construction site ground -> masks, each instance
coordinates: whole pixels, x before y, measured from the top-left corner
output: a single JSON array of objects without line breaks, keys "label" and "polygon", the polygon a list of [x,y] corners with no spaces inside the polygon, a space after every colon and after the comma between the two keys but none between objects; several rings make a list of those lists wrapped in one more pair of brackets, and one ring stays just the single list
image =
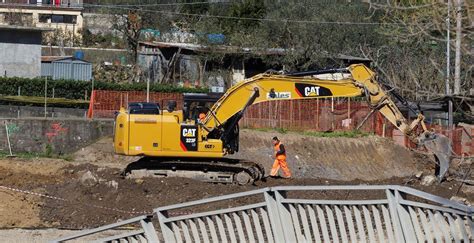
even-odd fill
[{"label": "construction site ground", "polygon": [[[90,228],[149,213],[156,207],[266,187],[285,185],[326,185],[391,184],[404,185],[447,198],[455,197],[467,204],[474,204],[474,186],[460,180],[472,180],[472,161],[465,159],[456,160],[451,169],[447,180],[440,184],[429,180],[434,173],[434,165],[428,156],[420,155],[395,144],[388,139],[372,136],[356,138],[325,138],[309,137],[294,133],[279,134],[244,129],[241,133],[241,146],[239,154],[233,156],[262,163],[268,173],[273,162],[271,157],[272,149],[270,139],[277,134],[287,147],[289,165],[293,172],[294,179],[284,179],[270,178],[245,186],[206,183],[184,178],[151,178],[129,179],[121,176],[122,169],[138,158],[113,155],[112,138],[105,138],[74,153],[71,160],[44,158],[0,158],[0,229],[0,240],[20,235],[26,237],[56,237],[67,233],[71,230]],[[327,198],[334,198],[335,194],[327,194]],[[370,192],[363,197],[371,198]],[[321,194],[322,200],[326,194]]]}]

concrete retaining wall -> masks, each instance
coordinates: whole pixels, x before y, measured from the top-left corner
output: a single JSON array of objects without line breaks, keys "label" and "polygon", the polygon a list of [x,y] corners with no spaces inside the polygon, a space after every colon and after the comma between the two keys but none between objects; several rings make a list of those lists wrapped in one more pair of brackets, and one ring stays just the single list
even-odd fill
[{"label": "concrete retaining wall", "polygon": [[13,153],[26,152],[45,152],[48,150],[55,154],[64,154],[73,152],[91,143],[104,136],[112,135],[113,131],[113,120],[93,120],[93,121],[81,119],[0,119],[0,151],[4,152],[8,152],[8,147],[5,124],[10,135],[10,139],[12,146]]},{"label": "concrete retaining wall", "polygon": [[[0,105],[0,118],[30,118],[34,117],[43,118],[44,116],[44,107],[21,106],[7,105]],[[47,118],[86,118],[87,109],[68,108],[47,107]]]}]

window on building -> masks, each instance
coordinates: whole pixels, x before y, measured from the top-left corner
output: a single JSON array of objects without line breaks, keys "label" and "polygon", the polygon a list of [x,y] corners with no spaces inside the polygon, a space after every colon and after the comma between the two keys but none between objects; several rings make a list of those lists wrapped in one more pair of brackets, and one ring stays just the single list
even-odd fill
[{"label": "window on building", "polygon": [[32,26],[33,24],[33,19],[32,14],[28,13],[10,12],[8,13],[4,13],[4,17],[3,18],[5,23],[7,23],[11,25]]},{"label": "window on building", "polygon": [[48,14],[40,14],[39,17],[39,22],[44,23],[60,23],[75,24],[77,16],[73,15],[58,15],[52,14],[54,15]]},{"label": "window on building", "polygon": [[51,16],[53,15],[49,14],[39,14],[39,22],[42,23],[51,23]]},{"label": "window on building", "polygon": [[76,22],[76,16],[72,15],[63,15],[63,20],[64,22],[62,23],[68,23],[75,24]]}]

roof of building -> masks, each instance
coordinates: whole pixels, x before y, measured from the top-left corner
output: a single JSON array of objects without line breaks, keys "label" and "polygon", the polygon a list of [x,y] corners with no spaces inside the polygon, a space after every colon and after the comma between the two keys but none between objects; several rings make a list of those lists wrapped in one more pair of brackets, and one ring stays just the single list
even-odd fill
[{"label": "roof of building", "polygon": [[283,48],[268,48],[264,49],[260,48],[249,48],[233,46],[217,45],[206,46],[204,45],[189,43],[162,42],[147,42],[143,41],[138,44],[164,48],[179,48],[193,51],[198,52],[214,52],[234,54],[243,54],[247,53],[251,54],[272,55],[282,55],[287,51]]},{"label": "roof of building", "polygon": [[[162,48],[179,48],[192,51],[199,52],[213,52],[235,54],[246,54],[269,55],[285,55],[288,50],[284,48],[251,48],[234,46],[216,45],[207,46],[198,44],[188,43],[162,42],[148,42],[142,41],[138,44]],[[337,59],[353,61],[359,61],[370,62],[373,60],[366,58],[347,55],[341,54],[334,55],[330,55],[327,53],[321,53],[321,55]]]},{"label": "roof of building", "polygon": [[13,25],[0,25],[0,30],[11,30],[28,31],[40,31],[42,32],[47,31],[51,31],[55,30],[53,28],[43,27],[22,26]]},{"label": "roof of building", "polygon": [[53,62],[65,60],[79,61],[89,63],[88,61],[81,59],[76,58],[72,56],[42,56],[41,58],[41,62]]}]

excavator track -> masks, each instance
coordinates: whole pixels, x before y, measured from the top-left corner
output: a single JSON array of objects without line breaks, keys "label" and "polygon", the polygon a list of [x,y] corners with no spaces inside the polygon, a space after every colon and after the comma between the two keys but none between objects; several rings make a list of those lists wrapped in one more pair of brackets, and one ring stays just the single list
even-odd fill
[{"label": "excavator track", "polygon": [[243,185],[250,184],[263,178],[264,174],[264,168],[259,164],[254,162],[234,159],[218,159],[210,161],[209,159],[177,158],[166,158],[144,157],[139,160],[128,165],[121,174],[129,178],[156,177],[184,177],[212,183],[226,183]]}]

